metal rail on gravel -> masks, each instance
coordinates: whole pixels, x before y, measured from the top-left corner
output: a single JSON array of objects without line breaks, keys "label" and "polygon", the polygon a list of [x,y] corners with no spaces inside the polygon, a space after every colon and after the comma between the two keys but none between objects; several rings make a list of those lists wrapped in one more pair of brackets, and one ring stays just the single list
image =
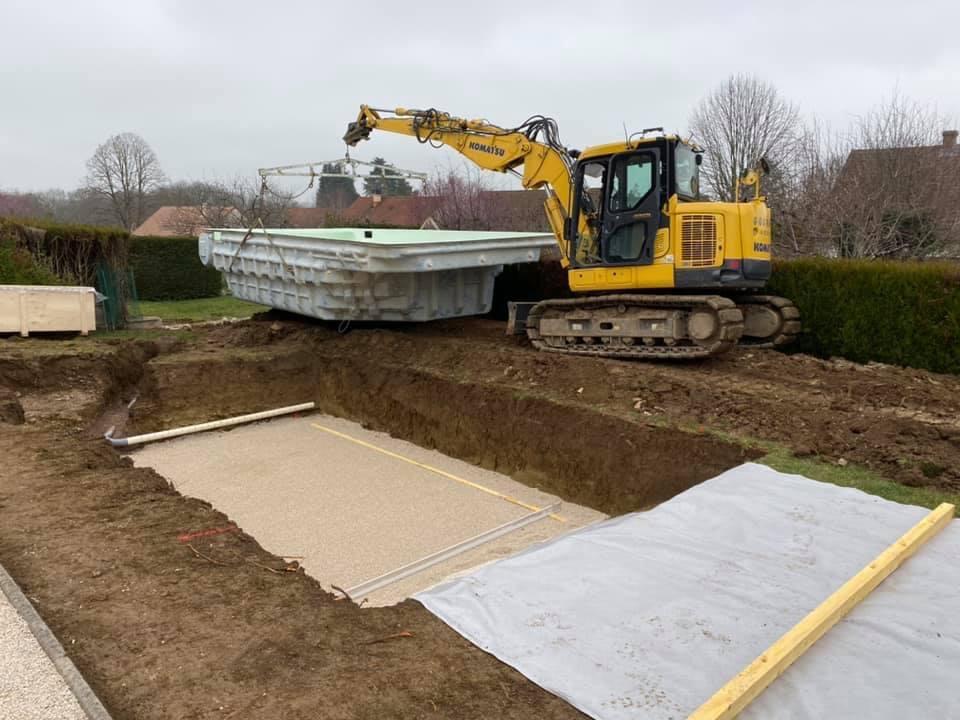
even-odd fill
[{"label": "metal rail on gravel", "polygon": [[373,592],[418,573],[442,562],[546,517],[560,509],[562,503],[558,502],[510,521],[499,526],[424,557],[387,573],[344,590],[351,600],[359,599]]}]

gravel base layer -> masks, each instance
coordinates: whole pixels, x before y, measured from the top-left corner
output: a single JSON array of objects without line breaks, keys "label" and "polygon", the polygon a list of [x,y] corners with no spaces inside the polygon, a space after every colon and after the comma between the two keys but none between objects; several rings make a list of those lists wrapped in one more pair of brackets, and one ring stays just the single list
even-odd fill
[{"label": "gravel base layer", "polygon": [[[131,454],[137,466],[151,466],[174,483],[179,492],[206,500],[227,514],[271,552],[299,559],[305,570],[327,588],[348,588],[530,513],[532,507],[545,507],[560,499],[498,474],[336,418],[318,414],[300,418],[283,418],[222,432],[205,433],[147,446]],[[353,599],[374,606],[391,605],[446,578],[606,517],[603,513],[565,501],[560,510],[561,521],[548,517],[368,595]],[[511,497],[524,506],[480,490],[477,486]]]}]

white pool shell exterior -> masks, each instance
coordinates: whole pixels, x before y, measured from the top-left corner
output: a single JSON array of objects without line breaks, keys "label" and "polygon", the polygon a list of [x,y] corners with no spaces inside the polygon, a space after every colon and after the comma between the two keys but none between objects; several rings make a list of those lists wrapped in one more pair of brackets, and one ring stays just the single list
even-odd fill
[{"label": "white pool shell exterior", "polygon": [[204,232],[199,239],[199,256],[204,263],[221,271],[233,296],[268,306],[326,320],[391,321],[422,321],[487,313],[491,309],[494,281],[505,265],[539,261],[541,250],[556,242],[551,234],[533,233],[343,228],[323,229],[269,229],[265,230],[213,229]]},{"label": "white pool shell exterior", "polygon": [[441,230],[390,230],[355,228],[329,228],[314,230],[271,229],[250,231],[239,229],[210,229],[199,236],[200,260],[222,272],[234,297],[325,320],[370,320],[414,322],[488,313],[493,300],[493,281],[505,265],[539,261],[541,250],[554,244],[554,236],[540,233],[481,232]]}]

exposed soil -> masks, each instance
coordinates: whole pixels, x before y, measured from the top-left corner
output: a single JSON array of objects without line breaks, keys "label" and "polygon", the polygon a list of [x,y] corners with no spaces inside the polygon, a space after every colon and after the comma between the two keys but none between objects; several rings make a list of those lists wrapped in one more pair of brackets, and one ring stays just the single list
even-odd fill
[{"label": "exposed soil", "polygon": [[15,392],[11,389],[0,388],[0,423],[17,425],[25,423],[25,414],[21,403]]},{"label": "exposed soil", "polygon": [[[260,337],[252,337],[258,329],[254,324],[212,332],[197,350],[159,357],[148,365],[151,390],[137,405],[134,421],[126,431],[149,431],[182,423],[313,400],[319,409],[512,476],[568,499],[612,514],[649,507],[757,454],[709,435],[680,433],[657,425],[594,410],[587,404],[572,405],[503,381],[502,358],[476,357],[476,363],[447,357],[431,364],[409,353],[406,345],[417,343],[403,335],[379,329],[342,336],[323,328],[278,324]],[[500,364],[490,381],[475,369],[487,361]],[[266,343],[223,352],[240,335],[249,343]]]},{"label": "exposed soil", "polygon": [[[169,338],[140,342],[0,340],[0,397],[17,423],[15,404],[24,409],[25,424],[0,424],[0,560],[21,585],[116,719],[236,717],[333,718],[458,717],[574,718],[579,713],[468,643],[412,600],[392,608],[362,609],[333,599],[315,581],[266,552],[242,531],[195,538],[192,550],[178,535],[230,525],[230,520],[202,501],[182,497],[153,471],[134,468],[96,436],[112,424],[129,434],[313,399],[324,410],[502,472],[610,513],[647,507],[756,454],[704,430],[783,443],[799,452],[864,463],[901,482],[960,489],[960,379],[920,372],[755,351],[688,365],[644,364],[540,354],[504,335],[502,323],[468,320],[390,329],[362,327],[341,336],[330,327],[270,314],[254,321],[196,332],[192,342]],[[126,401],[140,397],[128,418]]]},{"label": "exposed soil", "polygon": [[[285,572],[285,563],[262,550],[250,536],[236,532],[195,540],[192,546],[210,560],[197,556],[176,537],[182,533],[225,527],[230,520],[203,502],[182,497],[150,469],[134,469],[102,445],[20,428],[0,433],[0,452],[13,474],[5,473],[0,496],[0,556],[115,718],[231,718],[577,717],[569,707],[470,645],[412,600],[390,609],[361,609],[347,602],[337,602],[302,572]],[[387,638],[405,631],[413,637]]]},{"label": "exposed soil", "polygon": [[[657,464],[654,483],[663,484],[664,462],[681,458],[696,466],[697,430],[708,429],[741,438],[778,442],[801,454],[860,463],[902,483],[960,490],[960,377],[874,364],[864,365],[761,350],[738,350],[716,359],[681,363],[640,363],[536,353],[520,340],[504,336],[501,322],[473,319],[393,329],[361,328],[340,336],[327,326],[286,319],[266,320],[214,330],[192,352],[165,356],[151,363],[161,402],[151,422],[160,426],[197,407],[204,413],[212,407],[176,389],[187,386],[174,375],[193,372],[213,355],[239,372],[253,373],[277,392],[292,389],[285,399],[315,398],[328,410],[509,473],[532,460],[529,454],[512,462],[497,449],[492,457],[477,457],[459,431],[448,432],[491,406],[495,423],[481,425],[485,432],[502,432],[515,416],[508,403],[550,403],[551,411],[541,405],[529,418],[555,430],[560,437],[537,440],[590,453],[600,448],[605,459],[615,454],[622,467],[621,478],[632,472],[648,475]],[[253,383],[232,383],[227,372],[204,385],[218,413],[227,414],[255,402],[269,406]],[[424,416],[434,417],[444,409],[424,409],[434,398],[429,392],[420,404],[410,383],[419,378],[428,384],[453,383],[439,395],[458,408],[440,428],[423,428]],[[640,469],[628,467],[636,461],[615,449],[616,432],[608,428],[594,434],[592,424],[612,420],[627,422]],[[377,408],[378,398],[357,398],[357,392],[372,389],[401,405],[391,411]],[[398,423],[395,416],[414,406],[417,410],[411,428]],[[310,390],[318,380],[331,385],[316,398]],[[608,510],[637,509],[636,497]],[[648,441],[635,434],[663,428]],[[274,370],[293,379],[292,384],[276,380]],[[502,443],[482,443],[488,454]],[[236,343],[242,338],[243,352],[238,356]],[[676,426],[694,432],[677,435]],[[663,500],[659,494],[639,502]]]}]

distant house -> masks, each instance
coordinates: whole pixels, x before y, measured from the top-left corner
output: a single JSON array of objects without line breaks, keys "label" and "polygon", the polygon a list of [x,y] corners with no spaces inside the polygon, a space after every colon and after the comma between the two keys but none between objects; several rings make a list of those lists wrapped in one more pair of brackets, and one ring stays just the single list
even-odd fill
[{"label": "distant house", "polygon": [[135,236],[153,236],[162,237],[197,236],[205,227],[235,227],[241,224],[239,212],[234,208],[215,208],[207,206],[162,206],[131,233]]},{"label": "distant house", "polygon": [[418,228],[426,222],[433,212],[436,204],[435,198],[416,195],[404,196],[384,196],[375,194],[368,196],[362,196],[357,199],[339,215],[339,219],[347,224],[382,225],[407,228]]},{"label": "distant house", "polygon": [[[282,225],[292,228],[321,228],[333,223],[343,226],[376,226],[402,228],[436,227],[446,229],[534,232],[550,232],[543,207],[546,194],[540,191],[511,190],[507,191],[480,191],[457,197],[371,195],[359,197],[349,206],[339,212],[331,208],[291,207],[285,210]],[[239,212],[233,208],[214,208],[207,206],[163,206],[131,233],[136,236],[195,236],[208,227],[243,227]]]},{"label": "distant house", "polygon": [[896,148],[858,149],[850,152],[839,175],[835,189],[840,210],[845,220],[870,242],[882,245],[880,255],[896,255],[910,249],[897,244],[930,242],[929,252],[917,254],[952,255],[960,254],[960,149],[957,130],[943,131],[941,143],[936,145]]},{"label": "distant house", "polygon": [[291,207],[286,209],[285,214],[286,226],[293,228],[315,228],[324,227],[328,217],[336,213],[331,208],[309,207]]}]

